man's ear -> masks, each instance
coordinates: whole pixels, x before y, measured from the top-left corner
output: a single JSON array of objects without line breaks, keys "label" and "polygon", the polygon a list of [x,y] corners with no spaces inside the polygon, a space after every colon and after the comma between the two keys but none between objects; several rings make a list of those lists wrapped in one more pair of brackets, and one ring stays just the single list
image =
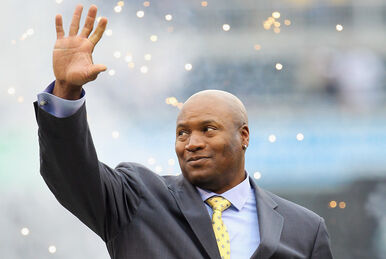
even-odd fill
[{"label": "man's ear", "polygon": [[248,148],[249,144],[249,128],[247,124],[244,125],[240,128],[241,140],[243,147],[245,144]]}]

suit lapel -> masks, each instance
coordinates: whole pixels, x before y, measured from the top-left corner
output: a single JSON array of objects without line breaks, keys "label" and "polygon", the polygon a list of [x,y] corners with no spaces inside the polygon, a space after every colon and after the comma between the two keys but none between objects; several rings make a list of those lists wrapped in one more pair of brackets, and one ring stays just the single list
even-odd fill
[{"label": "suit lapel", "polygon": [[259,226],[260,230],[260,244],[259,246],[250,259],[265,259],[269,258],[273,255],[277,248],[280,242],[280,238],[283,226],[283,218],[275,209],[277,206],[276,202],[263,190],[258,187],[254,181],[250,178],[251,185],[254,188],[257,206]]},{"label": "suit lapel", "polygon": [[210,217],[206,208],[197,190],[181,175],[177,186],[168,186],[173,191],[177,203],[180,209],[183,214],[197,237],[208,254],[210,258],[215,259],[220,258],[214,233],[212,229],[212,225]]}]

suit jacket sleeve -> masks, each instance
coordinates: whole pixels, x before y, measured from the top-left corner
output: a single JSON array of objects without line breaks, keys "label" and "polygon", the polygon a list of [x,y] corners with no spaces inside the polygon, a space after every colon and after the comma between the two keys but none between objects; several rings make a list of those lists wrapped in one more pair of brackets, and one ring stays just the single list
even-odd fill
[{"label": "suit jacket sleeve", "polygon": [[39,127],[38,131],[40,154],[40,172],[46,183],[59,202],[102,238],[106,242],[113,238],[124,225],[129,223],[137,210],[141,199],[141,182],[136,172],[125,176],[119,172],[119,168],[113,169],[98,160],[86,118],[86,111],[85,104],[72,116],[64,118],[58,118],[46,112],[35,102],[34,105],[36,118]]},{"label": "suit jacket sleeve", "polygon": [[324,218],[320,218],[320,220],[318,230],[314,244],[311,257],[313,259],[331,259],[333,258],[330,246],[330,241],[328,231],[327,233],[327,228],[323,219]]}]

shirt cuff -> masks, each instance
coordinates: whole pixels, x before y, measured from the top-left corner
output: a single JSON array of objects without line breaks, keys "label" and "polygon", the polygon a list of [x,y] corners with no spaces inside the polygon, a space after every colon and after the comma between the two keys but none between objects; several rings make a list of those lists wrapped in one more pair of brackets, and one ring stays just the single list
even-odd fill
[{"label": "shirt cuff", "polygon": [[45,90],[37,95],[37,99],[39,107],[54,116],[60,118],[68,117],[76,113],[81,107],[85,101],[85,92],[82,88],[80,99],[76,100],[69,100],[58,97],[52,94],[55,84],[54,80]]}]

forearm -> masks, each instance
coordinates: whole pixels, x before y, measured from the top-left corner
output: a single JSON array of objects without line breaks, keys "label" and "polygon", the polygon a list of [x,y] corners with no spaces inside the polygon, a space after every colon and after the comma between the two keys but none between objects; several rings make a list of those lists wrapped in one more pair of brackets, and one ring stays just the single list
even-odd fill
[{"label": "forearm", "polygon": [[[105,212],[104,203],[104,196],[99,169],[99,163],[85,117],[87,113],[84,106],[75,114],[67,118],[57,118],[46,112],[38,107],[37,103],[35,103],[35,110],[39,128],[40,164],[41,175],[60,203],[69,210],[99,235],[103,236]],[[89,215],[99,215],[101,218],[95,219]]]}]

